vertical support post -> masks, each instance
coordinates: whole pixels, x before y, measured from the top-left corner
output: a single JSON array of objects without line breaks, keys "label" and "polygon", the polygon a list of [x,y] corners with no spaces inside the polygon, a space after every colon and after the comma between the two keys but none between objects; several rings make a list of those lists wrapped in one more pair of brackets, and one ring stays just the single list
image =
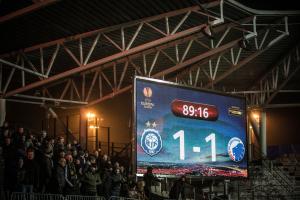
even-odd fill
[{"label": "vertical support post", "polygon": [[69,142],[69,117],[67,114],[66,119],[66,140],[68,144]]},{"label": "vertical support post", "polygon": [[114,143],[112,141],[112,146],[111,153],[112,157],[114,154]]},{"label": "vertical support post", "polygon": [[79,143],[84,147],[86,144],[87,136],[86,138],[87,127],[86,129],[87,124],[86,117],[86,110],[83,108],[81,108],[80,111],[80,128]]},{"label": "vertical support post", "polygon": [[98,123],[98,119],[99,118],[95,117],[95,129],[96,139],[96,143],[95,146],[97,151],[99,147],[99,142],[98,131],[99,127]]},{"label": "vertical support post", "polygon": [[251,125],[249,117],[251,116],[247,115],[247,131],[248,135],[247,133],[248,151],[248,161],[251,162],[252,160],[252,144],[251,146],[252,142],[252,129],[253,129]]},{"label": "vertical support post", "polygon": [[239,185],[240,182],[238,180],[237,185],[237,200],[240,200],[240,183]]},{"label": "vertical support post", "polygon": [[267,155],[267,149],[266,132],[266,127],[267,129],[266,125],[267,121],[266,123],[266,114],[265,110],[263,110],[261,111],[260,130],[260,139],[261,155],[262,157],[266,157]]},{"label": "vertical support post", "polygon": [[107,127],[107,135],[108,133],[107,137],[108,135],[107,139],[108,137],[107,143],[108,141],[108,156],[110,156],[110,127]]},{"label": "vertical support post", "polygon": [[212,199],[213,197],[212,193],[213,195],[213,182],[212,180],[209,188],[209,199]]},{"label": "vertical support post", "polygon": [[0,126],[2,126],[5,120],[6,114],[6,100],[4,99],[0,99]]},{"label": "vertical support post", "polygon": [[82,129],[81,131],[82,127],[82,116],[80,112],[79,117],[79,132],[78,141],[80,145],[81,143],[81,135]]},{"label": "vertical support post", "polygon": [[86,142],[84,143],[86,143],[85,148],[88,149],[88,119],[86,119],[86,129],[85,138]]},{"label": "vertical support post", "polygon": [[57,123],[56,125],[57,122],[55,117],[53,120],[53,135],[55,139],[56,137],[56,127]]},{"label": "vertical support post", "polygon": [[226,180],[225,178],[224,183],[224,196],[227,200],[228,198],[228,186],[229,180]]}]

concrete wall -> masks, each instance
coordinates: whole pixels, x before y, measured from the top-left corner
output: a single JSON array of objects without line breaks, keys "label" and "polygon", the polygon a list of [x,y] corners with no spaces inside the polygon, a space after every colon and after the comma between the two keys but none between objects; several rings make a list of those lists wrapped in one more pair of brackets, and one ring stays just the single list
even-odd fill
[{"label": "concrete wall", "polygon": [[279,108],[277,109],[268,109],[267,112],[267,141],[268,145],[272,145],[293,144],[300,144],[300,108]]}]

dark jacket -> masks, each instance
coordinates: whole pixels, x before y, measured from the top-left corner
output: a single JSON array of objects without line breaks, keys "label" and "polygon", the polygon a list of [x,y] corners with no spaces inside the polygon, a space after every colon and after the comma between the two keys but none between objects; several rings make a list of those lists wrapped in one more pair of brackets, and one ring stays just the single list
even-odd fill
[{"label": "dark jacket", "polygon": [[152,185],[156,182],[160,182],[160,180],[151,173],[148,173],[144,174],[144,175],[143,179],[145,183],[145,188],[146,188],[150,189]]},{"label": "dark jacket", "polygon": [[70,195],[74,195],[79,194],[79,181],[77,173],[76,168],[73,162],[71,162],[67,164],[65,168],[65,175],[66,185],[65,189],[66,194]]},{"label": "dark jacket", "polygon": [[40,176],[39,178],[40,173],[39,172],[40,168],[38,164],[35,160],[30,160],[26,159],[24,162],[23,168],[25,172],[24,173],[24,178],[22,182],[23,185],[33,185],[36,190],[39,186]]},{"label": "dark jacket", "polygon": [[109,199],[107,198],[109,198],[111,194],[112,180],[112,175],[110,171],[109,170],[105,170],[103,174],[103,190],[105,198]]},{"label": "dark jacket", "polygon": [[169,197],[171,199],[179,199],[180,194],[181,194],[181,198],[184,199],[186,195],[185,193],[186,183],[180,180],[176,180],[170,190]]},{"label": "dark jacket", "polygon": [[112,186],[111,190],[112,196],[118,196],[120,195],[121,187],[121,186],[123,179],[122,175],[120,174],[113,173],[112,176]]},{"label": "dark jacket", "polygon": [[48,185],[50,180],[52,176],[53,170],[54,169],[53,166],[53,161],[51,157],[46,155],[43,155],[41,159],[41,171],[40,169],[41,184],[46,185]]},{"label": "dark jacket", "polygon": [[5,190],[11,190],[11,191],[15,189],[15,181],[17,177],[16,178],[17,166],[16,149],[14,148],[12,144],[8,145],[4,145],[3,148],[4,167],[4,186]]},{"label": "dark jacket", "polygon": [[101,181],[100,174],[97,172],[92,172],[91,170],[87,170],[89,171],[86,171],[82,178],[82,183],[84,188],[84,192],[89,193],[96,193],[97,191],[97,185],[101,184],[102,183]]},{"label": "dark jacket", "polygon": [[148,173],[144,174],[144,175],[143,179],[145,183],[144,192],[145,190],[145,195],[148,197],[150,197],[151,190],[151,186],[156,182],[160,182],[160,180],[156,177],[152,174],[154,173]]},{"label": "dark jacket", "polygon": [[54,171],[53,178],[53,184],[50,185],[54,186],[52,193],[53,192],[61,194],[64,192],[65,184],[66,186],[65,175],[65,170],[63,166],[62,168],[62,166],[58,164],[55,169]]}]

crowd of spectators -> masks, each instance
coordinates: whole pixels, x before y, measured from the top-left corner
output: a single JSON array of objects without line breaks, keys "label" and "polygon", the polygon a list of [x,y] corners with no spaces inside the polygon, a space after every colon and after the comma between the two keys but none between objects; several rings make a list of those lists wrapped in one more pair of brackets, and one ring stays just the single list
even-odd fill
[{"label": "crowd of spectators", "polygon": [[4,161],[3,178],[3,189],[6,193],[19,192],[31,193],[29,192],[69,195],[104,196],[107,199],[112,196],[120,196],[141,199],[146,199],[143,182],[135,182],[134,176],[128,175],[126,168],[117,162],[111,163],[109,155],[102,155],[101,148],[90,152],[82,148],[80,144],[75,140],[71,143],[66,143],[63,137],[53,138],[48,136],[45,131],[37,135],[25,131],[23,127],[12,128],[6,121],[0,130],[0,143],[2,152],[0,155]]}]

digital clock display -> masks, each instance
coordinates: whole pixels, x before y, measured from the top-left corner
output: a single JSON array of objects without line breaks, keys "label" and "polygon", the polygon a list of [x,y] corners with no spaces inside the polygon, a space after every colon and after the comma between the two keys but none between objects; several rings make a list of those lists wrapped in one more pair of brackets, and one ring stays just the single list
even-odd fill
[{"label": "digital clock display", "polygon": [[171,103],[171,107],[173,114],[177,116],[182,117],[197,119],[208,120],[213,121],[217,120],[218,116],[218,111],[216,107],[216,106],[207,104],[184,101],[176,99]]},{"label": "digital clock display", "polygon": [[136,170],[137,174],[141,174],[145,173],[148,166],[152,166],[154,173],[160,176],[177,176],[182,175],[212,177],[212,176],[231,177],[248,177],[247,167],[248,163],[247,158],[246,125],[246,107],[244,98],[233,96],[181,86],[168,82],[146,78],[136,77],[134,84],[134,104],[136,152]]}]

